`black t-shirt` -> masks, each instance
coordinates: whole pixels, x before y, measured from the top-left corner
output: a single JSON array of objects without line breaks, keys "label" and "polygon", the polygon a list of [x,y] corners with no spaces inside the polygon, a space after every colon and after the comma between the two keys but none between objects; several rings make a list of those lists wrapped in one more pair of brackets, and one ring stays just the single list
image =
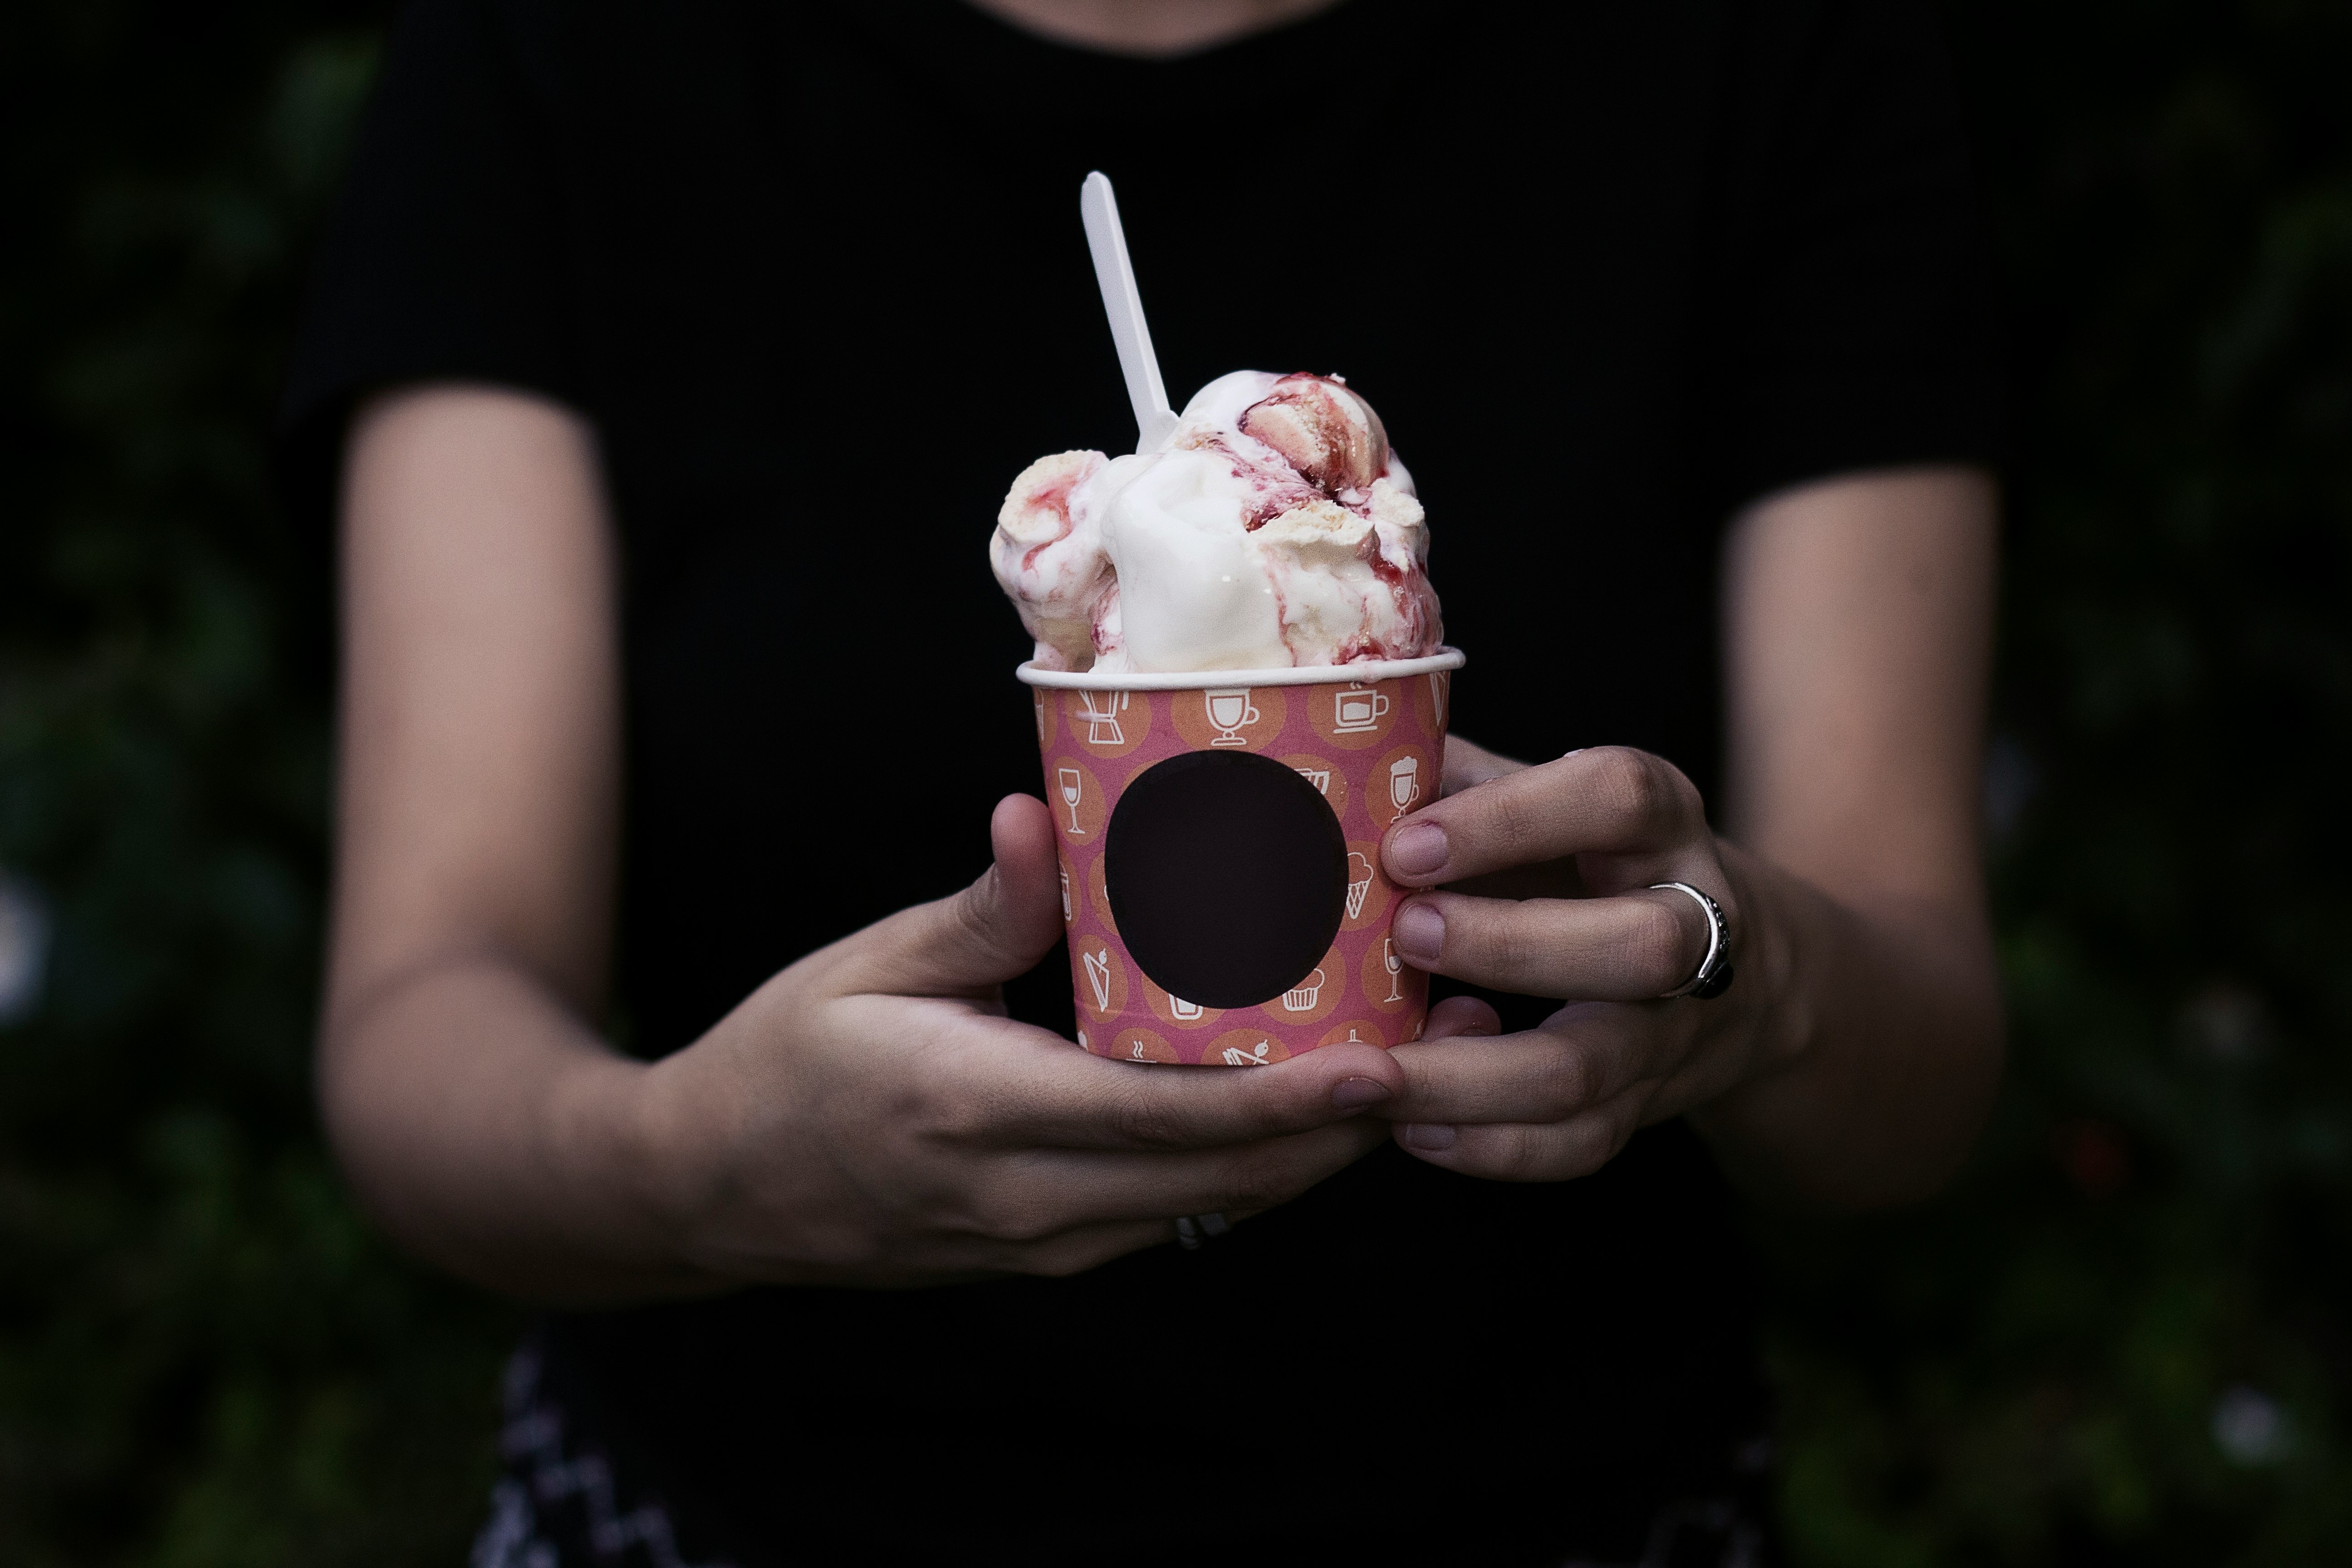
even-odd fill
[{"label": "black t-shirt", "polygon": [[[1381,412],[1427,504],[1449,637],[1471,657],[1454,690],[1456,731],[1519,756],[1613,742],[1655,749],[1713,787],[1718,721],[1714,575],[1723,519],[1768,489],[1847,468],[1992,457],[1995,431],[1978,243],[1951,95],[1925,0],[1653,0],[1627,6],[1358,0],[1301,25],[1169,64],[1119,60],[1041,43],[947,0],[419,0],[398,28],[330,244],[289,400],[289,472],[322,525],[345,413],[366,388],[421,378],[472,377],[548,393],[594,420],[625,542],[627,807],[619,994],[632,1048],[655,1056],[686,1046],[782,964],[897,907],[951,891],[983,868],[992,802],[1039,785],[1016,617],[990,580],[982,546],[1011,476],[1043,452],[1132,447],[1133,428],[1075,211],[1085,173],[1112,174],[1171,392],[1238,367],[1344,373]],[[555,1321],[555,1371],[601,1439],[652,1477],[713,1550],[757,1562],[1383,1560],[1444,1538],[1448,1562],[1631,1558],[1662,1502],[1713,1490],[1761,1423],[1750,1272],[1721,1181],[1696,1139],[1672,1123],[1584,1182],[1517,1186],[1455,1177],[1387,1149],[1197,1255],[1164,1246],[1076,1278],[896,1292],[782,1289]],[[1068,1028],[1066,958],[1013,987],[1016,1011]]]}]

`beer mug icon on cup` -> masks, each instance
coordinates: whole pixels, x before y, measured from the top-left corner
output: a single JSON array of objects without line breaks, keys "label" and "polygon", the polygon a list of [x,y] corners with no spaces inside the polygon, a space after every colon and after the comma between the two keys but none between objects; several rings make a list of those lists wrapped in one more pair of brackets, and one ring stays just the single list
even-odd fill
[{"label": "beer mug icon on cup", "polygon": [[1331,771],[1327,768],[1298,767],[1294,770],[1313,785],[1321,795],[1328,796]]},{"label": "beer mug icon on cup", "polygon": [[1126,691],[1105,691],[1085,690],[1080,693],[1081,717],[1087,724],[1087,743],[1094,745],[1125,745],[1125,737],[1117,715],[1129,707],[1132,695]]},{"label": "beer mug icon on cup", "polygon": [[1246,746],[1247,739],[1236,731],[1260,721],[1260,710],[1249,700],[1249,689],[1208,689],[1204,694],[1204,708],[1211,724],[1222,732],[1210,741],[1211,746]]},{"label": "beer mug icon on cup", "polygon": [[1369,858],[1360,852],[1350,850],[1349,854],[1349,874],[1346,893],[1346,906],[1349,919],[1360,919],[1375,869]]},{"label": "beer mug icon on cup", "polygon": [[1409,810],[1419,795],[1418,772],[1419,758],[1407,756],[1392,763],[1390,770],[1391,795],[1393,806],[1401,814]]},{"label": "beer mug icon on cup", "polygon": [[1340,732],[1362,732],[1373,730],[1389,710],[1391,704],[1386,695],[1368,688],[1350,687],[1339,689],[1335,695],[1334,731]]}]

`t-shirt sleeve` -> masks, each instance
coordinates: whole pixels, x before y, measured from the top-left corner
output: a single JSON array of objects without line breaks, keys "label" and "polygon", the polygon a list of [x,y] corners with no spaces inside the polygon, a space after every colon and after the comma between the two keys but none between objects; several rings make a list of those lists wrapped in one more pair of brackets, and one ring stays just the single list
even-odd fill
[{"label": "t-shirt sleeve", "polygon": [[552,153],[555,128],[550,17],[530,0],[414,0],[397,23],[319,256],[279,420],[281,472],[294,504],[307,510],[324,503],[339,460],[343,426],[354,400],[374,388],[421,379],[467,379],[507,384],[577,403],[571,300],[562,245],[563,203]]},{"label": "t-shirt sleeve", "polygon": [[1716,346],[1707,394],[1715,500],[1727,509],[1793,483],[1843,472],[1936,461],[2001,466],[2007,446],[2000,352],[1978,191],[1941,27],[1927,0],[1762,0],[1735,79],[1727,116],[1709,340]]}]

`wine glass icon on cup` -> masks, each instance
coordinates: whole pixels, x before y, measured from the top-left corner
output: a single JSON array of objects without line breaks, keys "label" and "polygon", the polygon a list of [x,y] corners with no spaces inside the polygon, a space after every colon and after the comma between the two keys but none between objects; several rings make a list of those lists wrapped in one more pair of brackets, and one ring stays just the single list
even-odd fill
[{"label": "wine glass icon on cup", "polygon": [[1391,992],[1383,1002],[1395,1003],[1403,1001],[1401,991],[1402,961],[1395,952],[1391,939],[1383,938],[1382,965],[1391,979]]},{"label": "wine glass icon on cup", "polygon": [[1077,768],[1065,766],[1056,769],[1059,794],[1070,814],[1070,832],[1075,836],[1083,836],[1085,831],[1078,823],[1076,808],[1083,795],[1083,776]]},{"label": "wine glass icon on cup", "polygon": [[1209,721],[1222,732],[1212,739],[1210,744],[1214,747],[1248,745],[1247,738],[1238,733],[1240,730],[1257,723],[1261,717],[1260,710],[1249,700],[1249,689],[1218,689],[1204,692],[1204,707]]}]

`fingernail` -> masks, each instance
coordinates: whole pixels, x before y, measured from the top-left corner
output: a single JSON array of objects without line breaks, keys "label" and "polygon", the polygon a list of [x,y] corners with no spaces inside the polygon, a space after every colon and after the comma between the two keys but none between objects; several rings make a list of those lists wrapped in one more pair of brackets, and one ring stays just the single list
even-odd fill
[{"label": "fingernail", "polygon": [[1386,1101],[1392,1098],[1391,1091],[1378,1080],[1359,1077],[1352,1077],[1343,1080],[1331,1090],[1330,1102],[1335,1109],[1352,1111]]},{"label": "fingernail", "polygon": [[1404,1142],[1411,1147],[1433,1152],[1444,1151],[1453,1147],[1456,1141],[1456,1128],[1444,1124],[1407,1124],[1403,1131]]},{"label": "fingernail", "polygon": [[1397,914],[1392,924],[1391,938],[1399,952],[1418,966],[1434,966],[1442,954],[1444,937],[1444,920],[1437,910],[1430,904],[1415,902],[1405,905]]},{"label": "fingernail", "polygon": [[1391,869],[1401,876],[1419,876],[1435,872],[1446,863],[1449,852],[1444,828],[1433,822],[1418,822],[1401,827],[1391,838],[1385,858]]}]

